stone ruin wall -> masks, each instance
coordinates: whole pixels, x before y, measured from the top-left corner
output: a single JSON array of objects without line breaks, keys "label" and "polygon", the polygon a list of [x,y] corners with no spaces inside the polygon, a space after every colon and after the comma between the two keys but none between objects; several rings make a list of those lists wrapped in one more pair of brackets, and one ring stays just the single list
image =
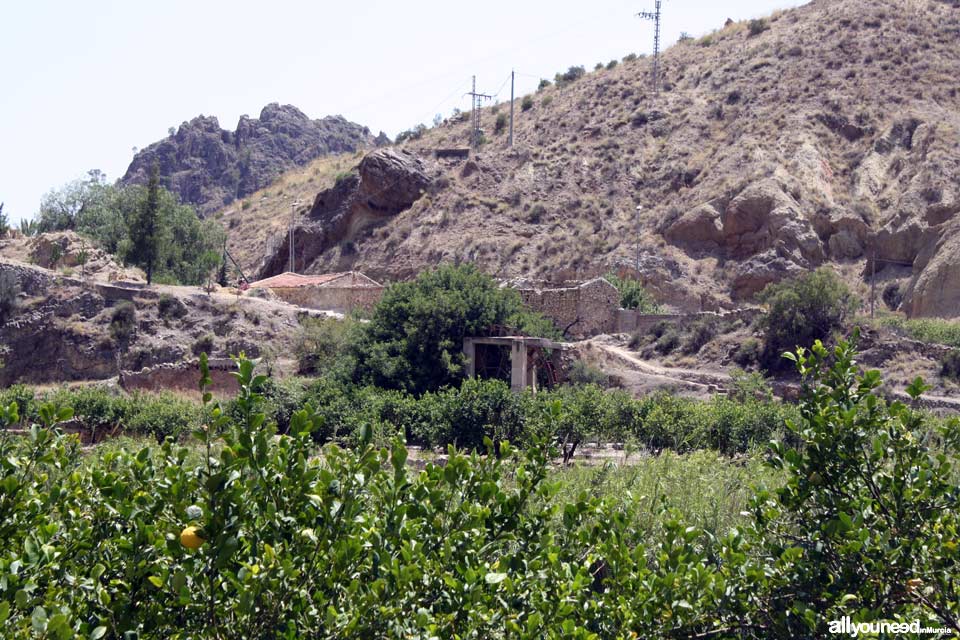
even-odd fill
[{"label": "stone ruin wall", "polygon": [[619,305],[619,293],[615,287],[605,280],[598,278],[577,286],[552,289],[519,289],[519,293],[525,305],[551,319],[561,331],[566,330],[567,336],[580,338],[605,333],[611,333],[616,330]]},{"label": "stone ruin wall", "polygon": [[357,308],[369,311],[373,308],[383,295],[384,287],[380,286],[315,287],[306,286],[300,287],[271,288],[271,291],[279,298],[291,304],[311,309],[335,311],[342,313],[348,313]]},{"label": "stone ruin wall", "polygon": [[[198,385],[200,380],[199,359],[177,363],[166,363],[134,372],[124,371],[120,379],[121,387],[128,392],[134,390],[154,392],[169,390],[200,393]],[[233,396],[239,391],[239,386],[232,372],[236,371],[236,365],[231,359],[221,358],[208,360],[211,383],[207,390],[219,396]]]}]

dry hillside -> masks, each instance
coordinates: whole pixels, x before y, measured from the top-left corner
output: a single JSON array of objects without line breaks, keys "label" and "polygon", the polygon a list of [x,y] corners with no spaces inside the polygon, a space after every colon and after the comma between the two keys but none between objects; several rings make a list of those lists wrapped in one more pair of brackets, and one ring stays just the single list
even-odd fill
[{"label": "dry hillside", "polygon": [[[654,96],[648,91],[650,59],[629,60],[534,94],[527,110],[517,98],[515,144],[508,148],[506,131],[495,132],[495,121],[510,105],[484,110],[485,144],[468,159],[435,159],[434,149],[466,145],[468,124],[448,121],[406,145],[429,180],[425,195],[404,212],[362,217],[362,225],[342,221],[363,202],[321,193],[351,160],[323,161],[296,175],[318,174],[312,184],[295,179],[301,201],[315,188],[316,202],[299,213],[301,228],[309,273],[354,267],[380,279],[404,278],[442,260],[473,260],[493,274],[556,281],[635,267],[637,235],[640,239],[639,275],[670,305],[690,309],[738,305],[774,279],[830,262],[865,291],[874,254],[884,299],[914,315],[959,315],[960,275],[952,268],[960,253],[960,75],[960,8],[954,1],[818,0],[753,23],[732,23],[708,36],[674,45],[663,55],[664,91]],[[245,265],[263,275],[279,266],[290,208],[273,185],[222,216],[231,221],[231,243]],[[643,206],[638,226],[635,221],[637,205]]]}]

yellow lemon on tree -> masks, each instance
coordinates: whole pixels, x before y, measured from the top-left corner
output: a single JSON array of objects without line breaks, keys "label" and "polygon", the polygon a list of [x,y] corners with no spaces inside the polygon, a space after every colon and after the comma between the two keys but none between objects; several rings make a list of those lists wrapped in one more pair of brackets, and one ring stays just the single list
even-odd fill
[{"label": "yellow lemon on tree", "polygon": [[180,541],[183,546],[189,549],[198,549],[206,540],[202,537],[201,537],[199,528],[194,526],[188,526],[182,530],[180,537]]}]

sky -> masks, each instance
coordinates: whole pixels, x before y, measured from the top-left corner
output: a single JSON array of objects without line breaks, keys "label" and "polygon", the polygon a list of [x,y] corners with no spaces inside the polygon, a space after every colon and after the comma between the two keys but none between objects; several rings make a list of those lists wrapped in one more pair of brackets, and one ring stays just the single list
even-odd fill
[{"label": "sky", "polygon": [[[0,199],[13,222],[34,216],[44,193],[99,168],[112,181],[123,174],[135,151],[166,136],[168,129],[201,114],[216,116],[223,128],[233,130],[241,114],[256,117],[269,102],[295,105],[314,119],[335,113],[391,136],[418,123],[430,124],[436,114],[449,115],[454,108],[469,109],[470,76],[477,75],[477,89],[508,101],[510,69],[516,70],[516,95],[530,93],[541,79],[574,65],[592,66],[627,54],[652,52],[653,24],[634,15],[653,8],[655,0],[533,1],[368,0],[349,2],[274,0],[166,0],[160,2],[93,0],[0,0]],[[672,45],[683,31],[696,37],[721,27],[728,17],[739,21],[804,3],[794,0],[665,0],[663,4],[663,42]]]}]

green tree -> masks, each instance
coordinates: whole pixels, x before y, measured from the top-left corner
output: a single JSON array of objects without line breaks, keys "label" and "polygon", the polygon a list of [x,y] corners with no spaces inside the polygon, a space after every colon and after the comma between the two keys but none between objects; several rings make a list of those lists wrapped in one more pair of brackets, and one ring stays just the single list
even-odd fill
[{"label": "green tree", "polygon": [[0,238],[6,235],[9,229],[9,221],[7,215],[3,211],[5,203],[0,202]]},{"label": "green tree", "polygon": [[352,349],[356,362],[353,378],[383,387],[419,393],[456,383],[464,374],[463,337],[474,335],[486,335],[494,325],[506,325],[532,334],[556,335],[556,329],[541,316],[524,310],[519,294],[513,289],[499,287],[495,281],[472,265],[444,266],[422,273],[415,281],[391,285],[375,308],[369,323],[365,325]]},{"label": "green tree", "polygon": [[833,332],[843,329],[847,319],[859,306],[859,302],[846,286],[828,266],[793,279],[769,285],[760,293],[759,298],[769,309],[760,321],[764,332],[764,352],[762,357],[766,365],[772,368],[783,366],[782,353],[795,350],[799,346],[809,346],[816,340],[828,340]]},{"label": "green tree", "polygon": [[131,262],[145,269],[148,284],[152,282],[160,251],[160,231],[161,227],[160,212],[159,166],[154,164],[149,179],[146,196],[137,215],[131,222],[129,229],[130,246],[128,257]]}]

